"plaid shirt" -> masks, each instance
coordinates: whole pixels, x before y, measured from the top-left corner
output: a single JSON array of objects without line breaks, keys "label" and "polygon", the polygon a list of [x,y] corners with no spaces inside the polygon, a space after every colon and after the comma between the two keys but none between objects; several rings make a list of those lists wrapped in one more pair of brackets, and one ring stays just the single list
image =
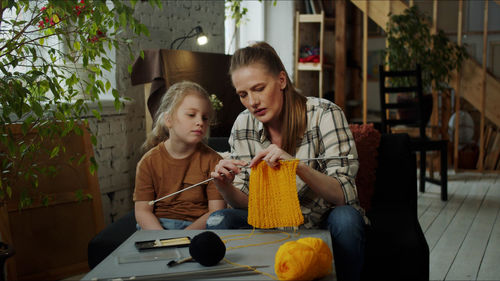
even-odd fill
[{"label": "plaid shirt", "polygon": [[[363,216],[365,212],[360,207],[355,184],[355,179],[359,166],[357,158],[357,152],[353,137],[343,112],[336,104],[326,100],[308,96],[307,103],[307,125],[305,134],[298,146],[294,157],[299,159],[324,157],[353,155],[354,160],[341,159],[319,160],[310,161],[307,165],[338,180],[343,190],[345,202],[360,211]],[[248,162],[260,151],[268,147],[271,143],[265,132],[263,124],[254,117],[249,111],[245,109],[237,118],[233,126],[229,142],[231,149],[231,158],[244,160]],[[297,176],[296,179],[298,196],[304,218],[304,228],[318,228],[325,219],[331,209],[335,206],[320,197],[312,190]],[[249,193],[249,170],[244,170],[236,176],[234,182],[235,187],[247,194]]]}]

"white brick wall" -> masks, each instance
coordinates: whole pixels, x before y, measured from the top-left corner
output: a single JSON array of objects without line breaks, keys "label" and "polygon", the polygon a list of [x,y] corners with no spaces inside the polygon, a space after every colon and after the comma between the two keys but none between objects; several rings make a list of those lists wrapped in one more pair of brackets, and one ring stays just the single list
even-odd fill
[{"label": "white brick wall", "polygon": [[[102,197],[103,211],[105,223],[109,224],[133,209],[132,197],[134,186],[136,164],[141,158],[140,147],[145,139],[144,103],[143,86],[131,86],[130,77],[127,68],[131,62],[126,48],[123,48],[116,53],[116,86],[120,93],[132,99],[132,100],[120,114],[115,111],[112,102],[103,104],[105,108],[100,121],[90,120],[90,128],[96,135],[98,143],[95,149],[95,157],[99,166],[98,173],[99,181]],[[137,57],[141,49],[168,49],[174,39],[188,33],[195,25],[200,25],[209,38],[208,44],[204,46],[196,45],[195,39],[189,39],[184,42],[181,49],[194,51],[224,53],[224,1],[201,1],[163,1],[163,11],[153,10],[147,3],[137,2],[135,15],[148,27],[151,36],[147,38],[138,38],[133,44],[132,48]]]}]

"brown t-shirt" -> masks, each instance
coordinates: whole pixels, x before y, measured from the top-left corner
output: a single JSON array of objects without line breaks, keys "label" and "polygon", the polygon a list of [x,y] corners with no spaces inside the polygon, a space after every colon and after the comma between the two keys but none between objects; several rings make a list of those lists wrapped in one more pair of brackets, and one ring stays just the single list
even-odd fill
[{"label": "brown t-shirt", "polygon": [[[163,141],[144,155],[137,165],[135,189],[133,197],[133,201],[151,201],[172,193],[210,178],[210,174],[222,157],[216,152],[204,144],[199,143],[195,152],[190,156],[184,159],[173,159],[166,149]],[[208,212],[208,200],[223,200],[223,197],[219,194],[213,181],[208,182],[155,203],[154,213],[157,217],[190,221],[194,221],[204,214]]]}]

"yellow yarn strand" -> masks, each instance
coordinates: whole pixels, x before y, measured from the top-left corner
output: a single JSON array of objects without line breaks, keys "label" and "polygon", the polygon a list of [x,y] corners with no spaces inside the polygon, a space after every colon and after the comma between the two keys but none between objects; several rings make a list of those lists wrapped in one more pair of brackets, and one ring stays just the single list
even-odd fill
[{"label": "yellow yarn strand", "polygon": [[[255,226],[252,230],[253,231],[249,234],[238,234],[222,236],[221,238],[225,244],[226,243],[231,241],[244,240],[242,239],[247,239],[253,236],[255,230]],[[240,238],[230,239],[223,240],[226,238],[233,237],[238,237],[240,236],[244,236]]]},{"label": "yellow yarn strand", "polygon": [[295,159],[280,162],[280,166],[276,168],[269,167],[266,162],[262,161],[251,169],[249,184],[248,223],[253,226],[259,228],[272,228],[298,226],[304,223],[304,219],[300,207],[296,187],[296,170],[299,160]]},{"label": "yellow yarn strand", "polygon": [[[277,243],[287,240],[292,236],[288,233],[280,231],[272,232],[259,233],[253,234],[253,230],[251,234],[252,235],[261,235],[279,233],[286,234],[287,236],[286,237],[271,241],[252,244],[243,245],[230,247],[227,247],[226,250],[227,251],[235,249],[243,248],[248,247],[258,246]],[[244,233],[244,237],[235,239],[227,239],[227,240],[224,238],[230,237],[243,236],[239,234],[237,234],[235,235],[222,236],[221,238],[225,244],[230,241],[233,241],[246,239],[250,238],[250,236]]]},{"label": "yellow yarn strand", "polygon": [[[237,234],[221,236],[222,241],[226,244],[231,241],[234,241],[248,239],[255,235],[261,235],[281,233],[287,235],[286,237],[271,241],[251,244],[229,247],[226,248],[226,251],[242,248],[249,247],[258,246],[270,244],[277,243],[287,240],[291,237],[290,233],[285,232],[281,231],[277,231],[258,233],[254,233],[255,229],[254,227],[250,234]],[[231,261],[226,258],[223,259],[228,263],[237,266],[250,269],[257,273],[265,275],[269,277],[274,280],[279,280],[278,277],[272,275],[268,273],[260,271],[248,265],[244,265],[236,263]],[[234,238],[231,237],[239,237],[241,238]],[[297,235],[301,235],[298,232]],[[226,239],[228,238],[232,238],[232,239]]]}]

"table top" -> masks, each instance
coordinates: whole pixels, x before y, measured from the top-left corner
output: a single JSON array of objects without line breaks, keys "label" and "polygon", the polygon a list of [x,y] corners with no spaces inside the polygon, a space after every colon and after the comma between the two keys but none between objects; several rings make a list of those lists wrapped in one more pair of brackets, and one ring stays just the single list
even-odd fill
[{"label": "table top", "polygon": [[[326,230],[300,230],[296,232],[284,232],[269,230],[245,230],[213,230],[226,244],[225,260],[214,266],[208,267],[203,266],[196,262],[187,262],[170,267],[166,265],[169,261],[190,257],[188,247],[146,250],[139,252],[135,246],[135,242],[141,241],[181,237],[187,236],[192,237],[206,230],[163,230],[147,231],[143,230],[137,231],[85,276],[81,280],[108,280],[118,278],[124,280],[157,279],[161,280],[178,279],[193,279],[216,280],[233,279],[244,280],[271,280],[269,276],[252,271],[236,272],[231,275],[226,272],[243,268],[229,263],[230,262],[241,265],[258,266],[257,270],[276,276],[274,269],[275,254],[280,246],[285,243],[307,237],[313,237],[322,238],[332,250],[330,233]],[[335,268],[332,263],[333,272],[320,280],[336,280]],[[225,271],[223,276],[215,273]],[[194,271],[198,275],[193,275]]]}]

